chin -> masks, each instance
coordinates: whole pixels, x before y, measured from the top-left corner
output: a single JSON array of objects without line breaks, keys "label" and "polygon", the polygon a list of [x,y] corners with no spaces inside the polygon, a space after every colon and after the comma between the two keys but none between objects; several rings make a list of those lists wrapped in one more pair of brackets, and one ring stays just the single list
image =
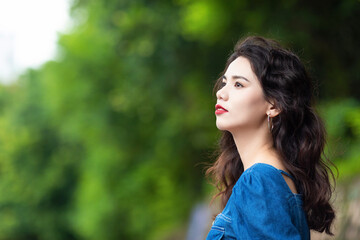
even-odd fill
[{"label": "chin", "polygon": [[216,126],[218,129],[223,131],[228,130],[228,128],[222,124],[221,124],[217,122],[216,121]]}]

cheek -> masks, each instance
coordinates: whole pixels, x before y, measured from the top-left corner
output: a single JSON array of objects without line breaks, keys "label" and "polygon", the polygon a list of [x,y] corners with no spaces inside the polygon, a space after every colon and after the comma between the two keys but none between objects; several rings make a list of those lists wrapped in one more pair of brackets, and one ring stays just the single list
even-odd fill
[{"label": "cheek", "polygon": [[248,97],[243,98],[243,101],[239,101],[238,103],[244,113],[246,112],[249,117],[253,117],[262,116],[265,114],[266,114],[266,102],[262,94],[260,94],[256,92],[257,93],[252,93],[247,96]]},{"label": "cheek", "polygon": [[261,96],[257,96],[256,98],[251,99],[250,103],[249,101],[249,106],[254,109],[258,109],[259,110],[264,108],[266,104],[266,103],[265,99]]}]

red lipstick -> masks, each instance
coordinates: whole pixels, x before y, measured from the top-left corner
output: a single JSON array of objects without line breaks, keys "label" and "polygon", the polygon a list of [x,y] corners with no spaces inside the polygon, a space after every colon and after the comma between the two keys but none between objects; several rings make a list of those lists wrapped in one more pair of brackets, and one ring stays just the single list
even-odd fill
[{"label": "red lipstick", "polygon": [[216,104],[215,107],[216,111],[215,109],[215,114],[222,114],[229,111],[227,111],[227,110],[220,105],[218,104]]}]

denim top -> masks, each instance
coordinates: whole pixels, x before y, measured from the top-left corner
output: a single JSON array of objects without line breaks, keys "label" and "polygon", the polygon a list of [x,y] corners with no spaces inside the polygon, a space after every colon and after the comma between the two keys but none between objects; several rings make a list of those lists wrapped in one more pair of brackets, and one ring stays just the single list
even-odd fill
[{"label": "denim top", "polygon": [[293,176],[286,172],[264,163],[256,163],[244,171],[232,189],[232,193],[223,211],[217,215],[209,232],[206,240],[234,239],[243,240],[265,239],[278,240],[310,240],[310,233],[305,213],[302,207],[303,206],[302,193],[296,194],[291,191],[282,175],[282,173],[288,176],[294,180]]}]

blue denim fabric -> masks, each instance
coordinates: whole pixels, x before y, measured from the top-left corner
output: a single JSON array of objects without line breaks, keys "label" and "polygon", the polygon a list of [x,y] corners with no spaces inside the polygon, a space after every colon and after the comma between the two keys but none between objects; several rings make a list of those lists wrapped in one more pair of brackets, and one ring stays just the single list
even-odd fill
[{"label": "blue denim fabric", "polygon": [[302,207],[303,204],[302,195],[292,193],[281,173],[288,175],[290,178],[294,178],[289,174],[268,164],[262,163],[257,163],[246,169],[233,188],[232,193],[224,209],[215,219],[206,240],[234,239],[241,240],[267,239],[280,240],[284,239],[289,240],[310,240],[310,233],[306,218],[306,215]]}]

